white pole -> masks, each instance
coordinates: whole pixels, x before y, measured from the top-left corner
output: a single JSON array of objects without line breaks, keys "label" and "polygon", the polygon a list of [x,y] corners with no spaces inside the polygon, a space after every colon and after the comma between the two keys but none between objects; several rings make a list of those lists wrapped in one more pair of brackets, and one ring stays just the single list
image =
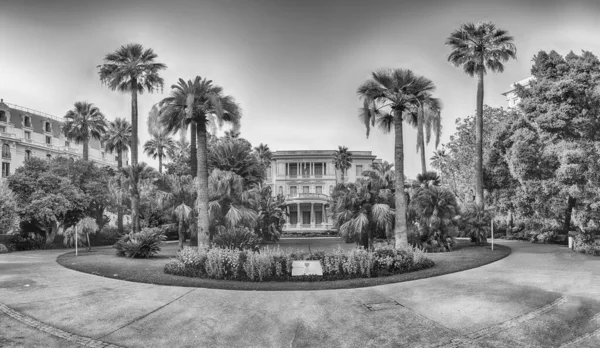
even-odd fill
[{"label": "white pole", "polygon": [[491,222],[491,242],[492,240],[491,247],[492,252],[494,249],[494,228],[493,219]]},{"label": "white pole", "polygon": [[77,225],[75,225],[75,246],[76,256],[78,256],[78,236]]}]

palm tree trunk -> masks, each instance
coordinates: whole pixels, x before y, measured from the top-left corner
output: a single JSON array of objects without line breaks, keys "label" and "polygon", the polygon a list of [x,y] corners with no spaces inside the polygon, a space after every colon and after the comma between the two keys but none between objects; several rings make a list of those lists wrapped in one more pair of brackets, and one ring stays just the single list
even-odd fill
[{"label": "palm tree trunk", "polygon": [[198,175],[198,170],[197,137],[197,126],[195,122],[191,122],[190,126],[191,130],[190,143],[191,167],[191,173],[194,178]]},{"label": "palm tree trunk", "polygon": [[159,173],[162,174],[162,155],[159,153],[158,157],[159,161]]},{"label": "palm tree trunk", "polygon": [[[131,103],[132,111],[132,117],[131,121],[132,125],[131,144],[131,166],[137,166],[138,162],[138,116],[137,93],[137,85],[135,79],[132,83],[132,88],[131,95],[132,99]],[[138,190],[136,189],[131,200],[132,204],[132,229],[134,233],[140,232],[139,219],[140,199]],[[134,169],[134,175],[132,179],[134,180],[134,185],[137,186],[139,177]]]},{"label": "palm tree trunk", "polygon": [[178,250],[180,251],[182,250],[184,246],[185,236],[183,229],[183,223],[180,219],[178,222],[178,234],[179,240],[178,245],[179,243]]},{"label": "palm tree trunk", "polygon": [[85,139],[83,142],[83,159],[86,161],[90,160],[89,159],[89,139]]},{"label": "palm tree trunk", "polygon": [[475,164],[476,186],[475,198],[476,204],[483,209],[484,207],[483,182],[483,111],[484,89],[484,78],[482,70],[478,75],[477,101],[476,112],[476,155]]},{"label": "palm tree trunk", "polygon": [[197,153],[197,161],[198,165],[197,174],[199,186],[198,187],[198,198],[197,202],[198,206],[198,247],[204,246],[208,246],[209,242],[209,234],[208,189],[208,177],[207,148],[207,134],[205,129],[201,126],[196,129],[198,150]]},{"label": "palm tree trunk", "polygon": [[[123,209],[120,203],[117,210],[117,224],[118,232],[123,235]],[[117,154],[117,164],[119,172],[122,167],[122,151],[118,151]],[[121,188],[121,182],[119,178],[118,183],[120,190]]]},{"label": "palm tree trunk", "polygon": [[341,171],[341,179],[342,185],[345,181],[345,171],[343,168]]},{"label": "palm tree trunk", "polygon": [[422,174],[425,174],[427,170],[426,166],[425,147],[424,135],[423,126],[423,115],[422,112],[419,116],[418,121],[418,146],[420,149],[420,153],[422,170]]},{"label": "palm tree trunk", "polygon": [[407,213],[406,201],[404,191],[404,165],[403,142],[403,129],[402,110],[395,110],[395,118],[394,122],[395,130],[395,151],[394,155],[395,165],[395,174],[396,178],[395,183],[395,193],[394,197],[395,201],[395,224],[394,228],[395,244],[395,248],[399,248],[408,246]]}]

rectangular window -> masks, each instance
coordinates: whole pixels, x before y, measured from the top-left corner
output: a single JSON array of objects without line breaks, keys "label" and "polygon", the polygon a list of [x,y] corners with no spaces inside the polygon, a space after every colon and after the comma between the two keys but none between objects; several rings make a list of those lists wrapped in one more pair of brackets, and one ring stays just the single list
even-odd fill
[{"label": "rectangular window", "polygon": [[52,138],[50,136],[46,136],[46,144],[52,144]]},{"label": "rectangular window", "polygon": [[7,177],[10,173],[10,163],[8,163],[2,162],[2,177]]},{"label": "rectangular window", "polygon": [[308,177],[310,174],[310,163],[303,163],[302,166],[302,173],[303,177]]},{"label": "rectangular window", "polygon": [[290,186],[290,196],[297,196],[297,187],[295,186]]},{"label": "rectangular window", "polygon": [[318,194],[322,194],[322,186],[316,186],[316,193]]},{"label": "rectangular window", "polygon": [[320,176],[324,175],[323,168],[323,164],[321,163],[315,163],[314,166],[314,175],[316,176]]},{"label": "rectangular window", "polygon": [[25,116],[24,119],[24,126],[27,127],[31,127],[31,120],[29,116]]},{"label": "rectangular window", "polygon": [[357,177],[362,176],[363,168],[363,166],[361,165],[357,165],[356,168],[356,175]]},{"label": "rectangular window", "polygon": [[51,126],[50,122],[46,122],[45,125],[45,131],[47,132],[51,132]]},{"label": "rectangular window", "polygon": [[298,167],[296,163],[290,163],[288,166],[288,175],[294,177],[298,175]]},{"label": "rectangular window", "polygon": [[30,140],[31,138],[31,132],[25,131],[24,133],[25,139],[26,139]]},{"label": "rectangular window", "polygon": [[303,193],[309,193],[309,186],[303,186]]}]

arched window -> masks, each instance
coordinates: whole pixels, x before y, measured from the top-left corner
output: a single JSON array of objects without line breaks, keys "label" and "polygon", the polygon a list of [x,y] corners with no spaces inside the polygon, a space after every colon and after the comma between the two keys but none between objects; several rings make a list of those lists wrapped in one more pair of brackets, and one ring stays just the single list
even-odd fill
[{"label": "arched window", "polygon": [[10,159],[11,158],[10,147],[8,144],[3,144],[2,146],[2,150],[1,157],[6,159]]},{"label": "arched window", "polygon": [[25,153],[25,159],[27,160],[31,159],[31,150],[26,150]]},{"label": "arched window", "polygon": [[52,157],[51,154],[47,154],[46,156],[49,161]]},{"label": "arched window", "polygon": [[0,111],[0,122],[6,122],[8,121],[7,118],[5,111],[1,110]]}]

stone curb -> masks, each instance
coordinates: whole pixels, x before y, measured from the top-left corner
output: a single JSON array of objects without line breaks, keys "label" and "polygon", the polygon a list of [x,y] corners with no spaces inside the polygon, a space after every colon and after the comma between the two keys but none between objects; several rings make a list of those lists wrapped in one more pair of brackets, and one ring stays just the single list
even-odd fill
[{"label": "stone curb", "polygon": [[1,303],[0,304],[0,311],[6,314],[14,319],[32,327],[36,329],[65,340],[76,343],[84,347],[101,348],[126,348],[117,345],[70,333],[48,325],[16,311]]}]

